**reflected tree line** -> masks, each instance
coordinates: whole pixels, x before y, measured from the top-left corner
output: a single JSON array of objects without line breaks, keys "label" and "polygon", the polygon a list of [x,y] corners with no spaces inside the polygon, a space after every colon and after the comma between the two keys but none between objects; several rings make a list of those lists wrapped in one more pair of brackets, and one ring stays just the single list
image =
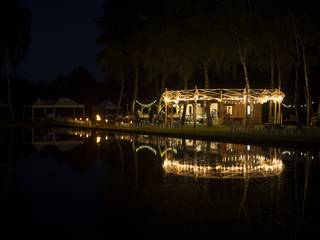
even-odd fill
[{"label": "reflected tree line", "polygon": [[[296,106],[295,111],[297,125],[303,122],[310,124],[314,109],[312,102],[318,100],[319,96],[314,87],[318,85],[316,79],[319,74],[319,54],[318,50],[319,36],[317,29],[319,25],[318,9],[315,1],[272,1],[240,0],[214,1],[205,0],[197,1],[188,0],[166,1],[144,1],[112,0],[105,1],[103,15],[97,21],[100,28],[100,35],[98,42],[104,47],[97,57],[98,62],[113,81],[109,84],[115,83],[121,86],[118,102],[121,106],[123,99],[123,92],[130,92],[131,102],[131,111],[135,112],[135,101],[151,101],[155,99],[159,99],[165,87],[181,89],[192,88],[196,85],[200,88],[266,88],[282,88],[288,96],[286,102]],[[305,118],[302,114],[301,104],[306,104]]]}]

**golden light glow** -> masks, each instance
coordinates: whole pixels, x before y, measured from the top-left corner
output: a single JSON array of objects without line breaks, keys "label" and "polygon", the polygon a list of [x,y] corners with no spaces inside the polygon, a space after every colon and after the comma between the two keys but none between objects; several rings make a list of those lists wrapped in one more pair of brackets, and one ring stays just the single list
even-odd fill
[{"label": "golden light glow", "polygon": [[102,137],[98,136],[96,138],[96,142],[98,145],[101,141],[101,138]]},{"label": "golden light glow", "polygon": [[154,155],[157,155],[157,151],[152,147],[147,145],[143,145],[139,146],[137,149],[136,147],[136,152],[140,151],[138,150],[146,149],[151,150],[149,151],[153,152]]},{"label": "golden light glow", "polygon": [[96,114],[96,119],[97,121],[101,121],[101,118],[99,114]]},{"label": "golden light glow", "polygon": [[232,159],[223,158],[221,162],[215,163],[208,164],[210,163],[188,162],[180,162],[177,160],[173,160],[165,159],[162,166],[165,172],[167,173],[186,176],[190,176],[210,178],[238,178],[261,177],[265,177],[276,176],[281,174],[284,168],[284,166],[281,160],[276,158],[266,159],[261,155],[254,159],[247,160],[243,160],[247,158],[245,156],[241,156],[241,161],[239,157],[236,161],[231,161],[237,159]]},{"label": "golden light glow", "polygon": [[250,101],[254,103],[265,103],[270,101],[280,103],[284,100],[285,94],[279,89],[250,89],[249,93],[245,92],[244,89],[199,89],[195,89],[185,90],[167,90],[163,93],[162,98],[165,103],[176,103],[188,101],[207,100],[211,101],[213,100],[219,102],[231,103],[236,104],[245,102],[246,100]]},{"label": "golden light glow", "polygon": [[106,119],[105,122],[108,123],[108,119]]}]

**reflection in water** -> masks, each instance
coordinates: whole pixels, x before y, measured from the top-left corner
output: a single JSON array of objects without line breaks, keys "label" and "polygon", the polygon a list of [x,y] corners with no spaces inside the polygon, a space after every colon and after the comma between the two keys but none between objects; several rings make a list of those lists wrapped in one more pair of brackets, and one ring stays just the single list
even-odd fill
[{"label": "reflection in water", "polygon": [[[191,156],[184,153],[180,159],[179,157],[179,153],[175,154],[172,152],[166,152],[163,163],[163,168],[166,173],[188,176],[202,177],[207,178],[238,178],[267,177],[280,175],[284,166],[281,159],[277,157],[277,150],[275,149],[271,152],[264,152],[261,147],[250,147],[243,145],[219,143],[213,143],[214,148],[210,147],[205,154],[210,156],[205,159],[202,153],[203,146],[195,144],[193,148],[193,154],[191,151]],[[190,154],[190,150],[185,149],[182,151],[188,151]]]},{"label": "reflection in water", "polygon": [[[224,143],[212,142],[207,142],[192,140],[185,140],[170,138],[157,138],[154,142],[145,136],[140,136],[135,140],[142,145],[136,148],[137,151],[144,149],[151,151],[154,155],[159,154],[163,160],[162,167],[167,174],[174,174],[184,176],[189,176],[205,178],[250,178],[278,176],[282,173],[284,167],[278,149],[273,149],[265,150],[261,147],[246,145]],[[159,152],[153,146],[157,145]],[[123,139],[124,135],[119,137]]]},{"label": "reflection in water", "polygon": [[[123,141],[130,141],[136,153],[143,150],[147,150],[151,152],[156,156],[160,156],[163,161],[162,168],[168,174],[205,178],[253,178],[277,176],[281,174],[284,167],[279,149],[264,149],[261,147],[246,145],[216,142],[207,142],[189,139],[185,140],[173,138],[167,138],[161,137],[153,138],[146,135],[133,136],[129,135],[119,135],[115,134],[114,138]],[[102,134],[95,135],[95,141],[99,146],[103,141],[106,141],[114,139],[106,134],[104,138]],[[73,135],[78,136],[79,132],[74,132]],[[291,153],[287,151],[283,153]],[[81,135],[88,135],[84,133]]]},{"label": "reflection in water", "polygon": [[31,135],[31,143],[39,152],[43,149],[48,146],[55,146],[58,150],[63,151],[69,151],[83,144],[86,138],[88,138],[91,136],[91,132],[85,131],[68,130],[60,129],[56,129],[48,131],[49,130],[33,129]]},{"label": "reflection in water", "polygon": [[[267,232],[265,239],[288,235],[290,239],[308,224],[318,224],[320,218],[319,203],[319,151],[304,151],[215,142],[136,135],[113,134],[101,132],[58,130],[36,130],[28,134],[28,145],[19,144],[19,135],[17,131],[13,140],[9,134],[1,138],[6,140],[5,145],[0,146],[3,156],[1,177],[11,181],[0,181],[0,198],[4,219],[12,216],[12,226],[16,227],[18,219],[21,226],[30,223],[34,228],[25,227],[36,232],[46,224],[55,227],[45,228],[44,232],[56,232],[61,237],[61,228],[70,230],[72,237],[76,231],[82,237],[87,229],[87,239],[92,239],[92,232],[97,232],[95,226],[101,226],[100,230],[108,235],[110,230],[120,226],[118,233],[128,229],[132,230],[133,234],[140,230],[141,236],[147,236],[159,230],[167,237],[171,231],[177,234],[199,233],[204,232],[217,234],[220,226],[227,227],[220,232],[235,232],[251,239],[256,239]],[[83,223],[90,228],[78,228]],[[41,152],[36,151],[30,144],[37,147]]]}]

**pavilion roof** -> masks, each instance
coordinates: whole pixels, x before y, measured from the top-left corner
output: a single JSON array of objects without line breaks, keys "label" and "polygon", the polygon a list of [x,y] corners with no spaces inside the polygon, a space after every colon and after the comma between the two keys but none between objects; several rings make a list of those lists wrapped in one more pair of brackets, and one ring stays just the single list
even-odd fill
[{"label": "pavilion roof", "polygon": [[250,89],[248,92],[244,89],[224,89],[220,88],[216,89],[196,89],[182,90],[166,90],[163,94],[161,98],[164,102],[171,103],[183,102],[188,101],[198,101],[215,100],[219,102],[244,102],[246,98],[251,100],[257,103],[263,103],[271,101],[276,102],[282,102],[285,95],[280,89]]}]

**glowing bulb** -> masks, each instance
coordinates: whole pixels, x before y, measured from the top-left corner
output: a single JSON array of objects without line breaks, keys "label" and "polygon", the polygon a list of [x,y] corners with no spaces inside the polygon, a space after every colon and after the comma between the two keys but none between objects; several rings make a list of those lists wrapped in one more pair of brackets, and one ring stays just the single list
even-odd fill
[{"label": "glowing bulb", "polygon": [[96,115],[96,120],[99,121],[101,121],[101,118],[99,114]]},{"label": "glowing bulb", "polygon": [[96,138],[96,142],[98,145],[101,141],[101,137],[97,136]]}]

